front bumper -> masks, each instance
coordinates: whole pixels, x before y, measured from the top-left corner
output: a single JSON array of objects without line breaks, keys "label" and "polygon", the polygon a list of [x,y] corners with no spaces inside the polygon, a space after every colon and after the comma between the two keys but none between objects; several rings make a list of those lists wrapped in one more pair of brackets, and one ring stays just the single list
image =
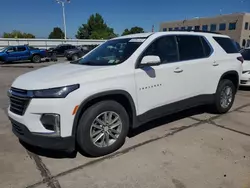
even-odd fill
[{"label": "front bumper", "polygon": [[15,135],[21,140],[24,142],[34,146],[36,146],[47,149],[59,150],[63,150],[72,151],[75,149],[75,140],[73,136],[67,137],[58,137],[60,136],[55,137],[46,135],[41,135],[35,134],[30,132],[26,126],[16,121],[11,118],[9,118],[12,124],[12,130]]},{"label": "front bumper", "polygon": [[250,86],[250,71],[247,72],[242,74],[240,84],[242,86]]}]

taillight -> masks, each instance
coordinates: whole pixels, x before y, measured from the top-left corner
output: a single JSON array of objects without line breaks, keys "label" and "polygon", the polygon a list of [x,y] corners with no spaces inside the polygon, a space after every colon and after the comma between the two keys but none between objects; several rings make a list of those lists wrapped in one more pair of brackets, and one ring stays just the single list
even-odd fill
[{"label": "taillight", "polygon": [[238,59],[236,60],[239,60],[242,64],[244,62],[244,58],[241,56],[236,58]]}]

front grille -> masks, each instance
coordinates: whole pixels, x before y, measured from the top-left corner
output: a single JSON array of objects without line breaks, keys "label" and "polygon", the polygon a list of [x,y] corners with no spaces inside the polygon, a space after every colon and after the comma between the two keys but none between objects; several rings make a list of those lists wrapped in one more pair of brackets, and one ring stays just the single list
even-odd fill
[{"label": "front grille", "polygon": [[28,91],[14,88],[11,88],[10,91],[11,91],[10,94],[9,99],[10,97],[10,111],[14,113],[23,116],[29,104],[30,100],[30,98],[28,96]]},{"label": "front grille", "polygon": [[21,135],[24,135],[24,132],[21,127],[17,124],[13,122],[12,123],[12,127],[14,131]]}]

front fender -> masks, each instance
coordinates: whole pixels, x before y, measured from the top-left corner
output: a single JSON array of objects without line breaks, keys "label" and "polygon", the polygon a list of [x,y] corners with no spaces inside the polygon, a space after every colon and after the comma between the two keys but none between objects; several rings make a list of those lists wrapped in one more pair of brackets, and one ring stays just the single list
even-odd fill
[{"label": "front fender", "polygon": [[72,136],[75,136],[76,134],[77,127],[79,120],[81,116],[84,111],[85,105],[86,107],[88,103],[95,99],[111,95],[121,95],[125,96],[128,100],[130,104],[132,111],[133,121],[131,126],[133,127],[137,125],[135,124],[138,124],[136,116],[136,109],[134,101],[132,97],[127,91],[121,90],[113,90],[109,91],[106,91],[98,93],[95,94],[87,98],[83,101],[82,102],[79,107],[75,116],[73,124],[72,132]]}]

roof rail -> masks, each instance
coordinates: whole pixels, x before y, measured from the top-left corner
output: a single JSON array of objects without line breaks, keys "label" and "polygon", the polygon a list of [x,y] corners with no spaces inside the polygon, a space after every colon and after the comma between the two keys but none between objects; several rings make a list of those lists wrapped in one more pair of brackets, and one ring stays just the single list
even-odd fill
[{"label": "roof rail", "polygon": [[171,31],[176,31],[189,32],[199,32],[208,33],[219,34],[223,35],[221,33],[217,32],[210,31],[198,30],[190,30],[186,29],[184,30],[178,29],[180,30],[173,30]]}]

